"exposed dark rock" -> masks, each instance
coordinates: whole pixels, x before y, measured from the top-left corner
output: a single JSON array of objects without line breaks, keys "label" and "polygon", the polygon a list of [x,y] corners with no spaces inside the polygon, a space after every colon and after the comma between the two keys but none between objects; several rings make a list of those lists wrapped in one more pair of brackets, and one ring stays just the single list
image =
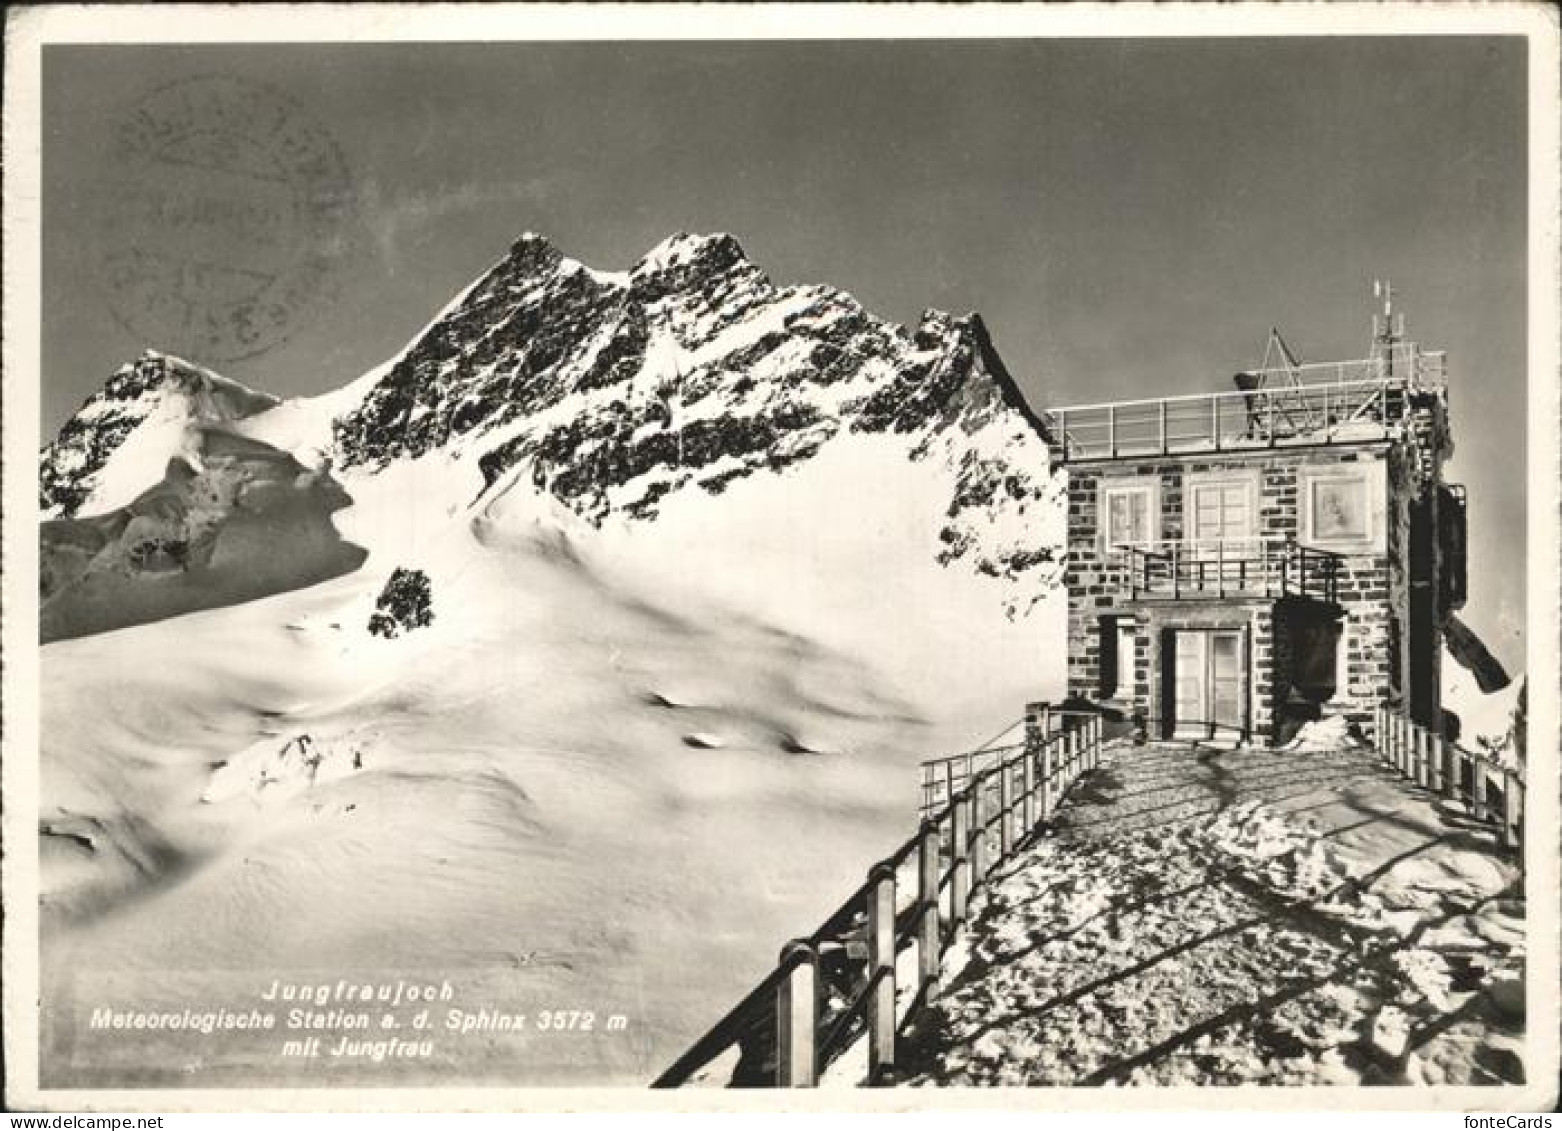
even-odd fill
[{"label": "exposed dark rock", "polygon": [[378,597],[375,610],[370,616],[367,627],[371,634],[390,639],[433,623],[431,583],[423,570],[397,567],[392,573]]}]

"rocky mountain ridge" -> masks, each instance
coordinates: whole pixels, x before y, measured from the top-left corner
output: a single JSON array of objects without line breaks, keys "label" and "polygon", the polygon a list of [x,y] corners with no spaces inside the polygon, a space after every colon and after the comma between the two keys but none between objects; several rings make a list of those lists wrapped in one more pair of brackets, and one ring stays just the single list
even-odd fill
[{"label": "rocky mountain ridge", "polygon": [[980,316],[955,317],[929,310],[913,331],[877,318],[844,293],[825,286],[775,287],[730,235],[671,237],[622,274],[601,273],[570,260],[540,236],[528,234],[393,363],[358,406],[334,420],[335,449],[342,468],[378,469],[393,461],[455,448],[478,463],[484,492],[506,477],[521,476],[595,525],[613,514],[651,520],[666,497],[692,486],[716,495],[740,478],[805,462],[834,438],[855,434],[908,436],[910,459],[948,459],[955,477],[941,538],[946,560],[966,559],[988,576],[1038,575],[1054,559],[1051,546],[1012,542],[985,545],[982,531],[996,515],[1055,500],[1041,427],[999,358]]},{"label": "rocky mountain ridge", "polygon": [[[599,272],[570,259],[545,239],[529,232],[393,359],[338,393],[283,404],[278,412],[322,417],[311,426],[329,458],[282,443],[283,452],[338,481],[346,491],[393,466],[434,456],[472,470],[468,492],[443,504],[467,507],[496,492],[517,489],[552,498],[588,524],[652,522],[671,499],[711,498],[752,476],[784,474],[813,458],[825,445],[878,437],[903,446],[906,460],[934,465],[946,491],[934,551],[939,562],[1012,583],[1003,604],[1012,618],[1055,586],[1055,540],[1037,534],[1036,513],[1062,505],[1048,462],[1042,428],[1005,368],[981,319],[928,311],[911,330],[877,317],[844,292],[823,285],[776,287],[730,235],[673,235],[623,272]],[[150,351],[114,374],[40,454],[41,502],[46,519],[90,518],[130,505],[164,476],[172,460],[197,473],[213,430],[263,436],[277,400],[179,359]],[[74,538],[56,526],[52,540],[74,545],[67,579],[89,568],[80,551],[102,540]],[[842,492],[872,493],[884,484],[842,482]],[[137,547],[118,546],[115,560],[138,561]]]}]

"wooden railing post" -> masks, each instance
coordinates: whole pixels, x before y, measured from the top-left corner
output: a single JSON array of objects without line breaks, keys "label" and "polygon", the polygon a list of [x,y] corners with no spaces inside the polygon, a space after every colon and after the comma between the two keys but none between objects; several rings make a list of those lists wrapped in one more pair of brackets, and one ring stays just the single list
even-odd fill
[{"label": "wooden railing post", "polygon": [[1024,834],[1028,836],[1034,830],[1036,823],[1036,762],[1040,755],[1040,748],[1032,749],[1028,747],[1023,758],[1023,818]]},{"label": "wooden railing post", "polygon": [[815,1087],[818,1079],[817,1048],[818,995],[817,953],[806,940],[793,940],[782,949],[780,961],[783,965],[792,960],[794,954],[800,953],[804,956],[789,972],[777,988],[777,1040],[776,1085],[783,1088]]},{"label": "wooden railing post", "polygon": [[1504,800],[1503,829],[1503,842],[1505,849],[1516,850],[1520,847],[1521,797],[1521,786],[1517,775],[1510,770],[1505,770],[1503,790]]},{"label": "wooden railing post", "polygon": [[896,870],[889,862],[881,862],[870,869],[867,916],[869,952],[868,976],[878,980],[868,998],[867,1019],[869,1034],[869,1084],[877,1084],[892,1079],[895,1059],[896,1012],[895,945],[896,899]]},{"label": "wooden railing post", "polygon": [[987,828],[989,813],[986,795],[986,784],[985,775],[972,778],[971,789],[971,846],[970,855],[971,891],[980,886],[989,868],[989,847],[987,837]]},{"label": "wooden railing post", "polygon": [[1053,802],[1054,743],[1050,734],[1042,744],[1040,754],[1039,809],[1040,807],[1039,821],[1044,822],[1050,819]]},{"label": "wooden railing post", "polygon": [[918,952],[919,972],[922,986],[926,991],[937,981],[941,966],[942,942],[940,915],[940,833],[937,823],[929,822],[924,824],[919,845],[919,892],[920,914]]},{"label": "wooden railing post", "polygon": [[1424,728],[1418,726],[1415,731],[1415,780],[1417,785],[1423,788],[1428,787],[1430,779],[1430,733]]},{"label": "wooden railing post", "polygon": [[1000,805],[1000,860],[1006,860],[1012,854],[1015,842],[1014,827],[1015,822],[1013,780],[1014,765],[1007,761],[1000,761],[999,767]]},{"label": "wooden railing post", "polygon": [[1444,735],[1439,738],[1443,766],[1442,775],[1442,792],[1445,799],[1458,800],[1461,789],[1461,775],[1457,747]]},{"label": "wooden railing post", "polygon": [[1471,757],[1472,777],[1472,814],[1477,821],[1484,822],[1490,818],[1487,802],[1487,784],[1486,765],[1480,758]]},{"label": "wooden railing post", "polygon": [[951,923],[957,927],[965,923],[970,889],[971,812],[969,792],[956,800],[953,812],[952,848],[953,852],[951,887]]}]

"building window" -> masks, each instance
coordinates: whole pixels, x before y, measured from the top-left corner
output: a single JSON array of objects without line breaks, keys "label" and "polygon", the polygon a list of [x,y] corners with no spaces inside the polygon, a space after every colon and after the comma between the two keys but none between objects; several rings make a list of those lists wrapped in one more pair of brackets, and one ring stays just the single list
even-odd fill
[{"label": "building window", "polygon": [[1382,521],[1382,465],[1369,465],[1365,467],[1319,470],[1305,475],[1303,485],[1302,539],[1305,543],[1326,548],[1346,547],[1361,548],[1380,542]]},{"label": "building window", "polygon": [[1157,539],[1159,523],[1157,485],[1152,481],[1135,480],[1126,482],[1103,484],[1101,491],[1102,537],[1106,549],[1150,543]]},{"label": "building window", "polygon": [[1219,544],[1241,543],[1252,539],[1256,533],[1258,505],[1258,478],[1252,471],[1188,475],[1186,486],[1185,539],[1196,546],[1213,547]]}]

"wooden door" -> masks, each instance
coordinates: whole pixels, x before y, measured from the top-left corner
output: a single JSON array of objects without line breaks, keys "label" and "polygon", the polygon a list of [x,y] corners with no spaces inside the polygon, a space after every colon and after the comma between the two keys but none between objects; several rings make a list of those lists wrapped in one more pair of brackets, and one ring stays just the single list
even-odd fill
[{"label": "wooden door", "polygon": [[1244,679],[1241,632],[1236,630],[1179,630],[1174,633],[1173,662],[1173,734],[1179,737],[1208,737],[1234,735],[1241,732],[1244,723],[1243,700]]},{"label": "wooden door", "polygon": [[1208,674],[1210,717],[1222,733],[1229,734],[1242,728],[1242,691],[1243,683],[1241,643],[1240,633],[1233,631],[1217,631],[1209,633],[1209,663]]},{"label": "wooden door", "polygon": [[1173,735],[1180,737],[1197,737],[1204,731],[1206,690],[1205,674],[1208,668],[1208,634],[1203,631],[1183,631],[1175,632],[1173,683],[1174,687],[1173,704],[1174,708]]}]

